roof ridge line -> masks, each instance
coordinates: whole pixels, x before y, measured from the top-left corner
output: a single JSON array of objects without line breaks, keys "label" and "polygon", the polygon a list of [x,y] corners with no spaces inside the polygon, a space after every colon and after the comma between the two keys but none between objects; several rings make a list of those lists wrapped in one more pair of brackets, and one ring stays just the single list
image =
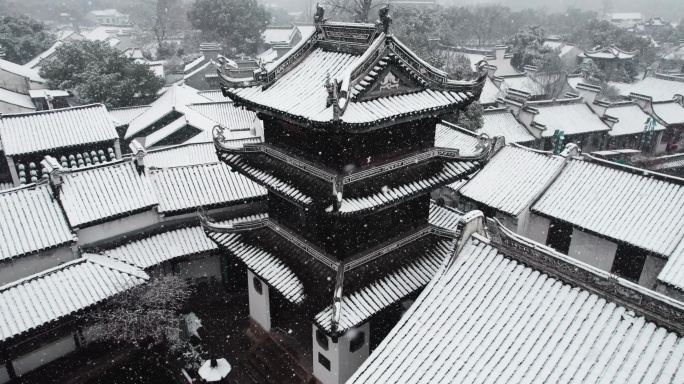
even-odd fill
[{"label": "roof ridge line", "polygon": [[70,261],[34,274],[4,285],[0,287],[0,292],[2,292],[25,283],[36,279],[42,277],[50,275],[58,271],[77,264],[83,263],[88,261],[88,259],[81,257]]},{"label": "roof ridge line", "polygon": [[598,158],[588,154],[583,154],[578,160],[593,163],[607,167],[616,169],[640,176],[645,177],[654,176],[663,181],[669,181],[680,186],[684,186],[684,178],[669,175],[629,165],[614,162]]},{"label": "roof ridge line", "polygon": [[132,160],[132,157],[123,157],[123,158],[105,162],[104,163],[94,164],[80,168],[74,168],[62,169],[62,174],[69,174],[76,173],[80,171],[86,171],[104,167],[109,166],[119,165]]},{"label": "roof ridge line", "polygon": [[140,105],[136,106],[131,106],[114,108],[108,109],[108,111],[112,111],[128,109],[139,108],[148,107],[148,108],[152,106],[150,105]]},{"label": "roof ridge line", "polygon": [[74,110],[92,108],[96,107],[101,106],[106,108],[104,104],[100,103],[92,103],[92,104],[56,109],[44,110],[40,111],[26,112],[6,114],[1,114],[0,119],[9,117],[30,116],[28,115],[45,114],[63,112]]},{"label": "roof ridge line", "polygon": [[182,168],[203,167],[217,165],[223,165],[227,166],[226,164],[219,160],[220,161],[207,162],[194,164],[178,165],[167,167],[154,167],[154,166],[149,168],[150,171],[161,171]]}]

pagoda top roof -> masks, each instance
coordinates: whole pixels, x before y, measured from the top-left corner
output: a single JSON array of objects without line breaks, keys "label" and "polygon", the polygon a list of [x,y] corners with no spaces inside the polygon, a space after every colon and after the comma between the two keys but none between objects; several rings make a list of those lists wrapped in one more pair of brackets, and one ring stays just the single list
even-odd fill
[{"label": "pagoda top roof", "polygon": [[321,22],[291,51],[275,62],[259,66],[250,78],[235,79],[230,77],[224,58],[218,71],[224,95],[254,110],[301,125],[322,129],[334,125],[350,131],[366,130],[426,117],[440,115],[466,106],[479,98],[486,79],[485,71],[474,81],[460,81],[449,79],[446,73],[424,61],[392,35],[386,34],[371,24]]}]

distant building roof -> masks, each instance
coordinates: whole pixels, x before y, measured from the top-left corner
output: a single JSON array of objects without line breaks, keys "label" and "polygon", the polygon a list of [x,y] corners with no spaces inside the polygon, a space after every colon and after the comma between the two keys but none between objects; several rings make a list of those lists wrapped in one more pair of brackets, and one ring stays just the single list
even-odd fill
[{"label": "distant building roof", "polygon": [[534,141],[535,137],[530,134],[526,127],[519,122],[512,113],[504,108],[498,108],[496,109],[486,109],[483,114],[483,126],[478,131],[478,133],[486,133],[489,137],[504,136],[506,143],[526,143]]},{"label": "distant building roof", "polygon": [[[618,122],[614,123],[608,134],[613,137],[617,136],[639,134],[643,133],[646,122],[650,117],[635,103],[631,102],[625,102],[621,103],[614,103],[606,110],[605,114],[617,118]],[[654,129],[656,131],[665,130],[664,126],[658,124]]]},{"label": "distant building roof", "polygon": [[140,239],[136,239],[114,248],[103,251],[108,256],[145,269],[179,257],[188,256],[211,251],[217,249],[216,244],[207,237],[202,228],[198,226],[168,230],[164,232],[145,237]]},{"label": "distant building roof", "polygon": [[130,288],[142,284],[150,277],[138,268],[103,256],[93,255],[86,255],[81,258],[4,286],[0,287],[0,341],[4,341],[88,308]]},{"label": "distant building roof", "polygon": [[636,55],[636,51],[631,52],[625,51],[615,47],[607,47],[603,48],[599,48],[592,50],[585,50],[579,54],[579,58],[604,59],[619,59],[624,60],[631,59]]},{"label": "distant building roof", "polygon": [[27,78],[30,81],[38,83],[44,83],[47,81],[40,77],[37,71],[28,67],[16,64],[6,60],[0,58],[0,69],[13,74]]},{"label": "distant building roof", "polygon": [[[512,55],[499,53],[499,57],[496,56],[496,50],[477,49],[461,47],[440,46],[440,49],[451,54],[461,54],[468,58],[471,64],[471,68],[474,72],[477,70],[476,65],[479,61],[486,60],[488,64],[496,67],[495,76],[510,76],[522,73],[512,66],[511,61]],[[496,47],[501,50],[505,50],[506,46]]]},{"label": "distant building roof", "polygon": [[213,142],[190,144],[182,144],[156,149],[152,149],[148,151],[144,159],[146,167],[166,168],[189,165],[193,165],[209,163],[218,163],[219,161],[216,152],[216,148]]},{"label": "distant building roof", "polygon": [[262,34],[263,39],[265,44],[287,43],[291,43],[296,27],[289,26],[275,27],[270,27],[266,28]]},{"label": "distant building roof", "polygon": [[541,132],[543,137],[552,137],[555,130],[562,130],[566,135],[583,134],[583,133],[608,131],[610,128],[585,104],[581,98],[550,101],[546,101],[528,102],[528,106],[533,108],[539,112],[534,118],[534,123],[541,124],[547,128]]},{"label": "distant building roof", "polygon": [[592,161],[573,160],[564,168],[560,175],[544,193],[532,208],[532,212],[569,223],[586,231],[606,237],[615,241],[624,242],[667,258],[671,255],[684,236],[684,226],[678,225],[682,220],[682,210],[684,206],[684,187],[666,177],[653,177],[639,169],[587,157]]},{"label": "distant building roof", "polygon": [[30,69],[34,70],[38,70],[40,66],[40,62],[44,59],[48,58],[54,55],[58,47],[65,43],[59,39],[49,48],[35,57],[25,64],[23,66]]},{"label": "distant building roof", "polygon": [[240,107],[236,107],[232,101],[222,101],[220,102],[206,103],[190,104],[189,107],[220,125],[232,131],[240,131],[249,130],[254,127],[254,122],[257,118],[256,113]]},{"label": "distant building roof", "polygon": [[643,14],[636,12],[627,12],[623,13],[609,13],[606,15],[609,21],[610,20],[627,20],[632,21],[639,20],[643,20],[644,18]]},{"label": "distant building roof", "polygon": [[[524,260],[539,260],[522,249],[517,256],[514,248],[501,248],[491,239],[475,234],[463,240],[465,246],[452,258],[453,266],[440,270],[389,334],[346,383],[465,383],[504,382],[540,383],[599,382],[680,382],[684,376],[684,340],[675,332],[637,314],[631,308],[639,307],[619,294],[611,297],[611,292],[598,286],[586,289],[590,284],[579,285],[559,269],[553,274],[540,271],[537,265],[526,264]],[[516,240],[509,240],[550,260],[610,286],[609,275],[551,251],[543,246]],[[676,315],[681,315],[681,304],[619,279],[613,287],[642,297],[649,302],[675,308]],[[553,271],[553,267],[542,262],[546,271]]]},{"label": "distant building roof", "polygon": [[545,94],[546,92],[543,82],[537,81],[533,78],[525,74],[501,77],[502,81],[501,89],[505,91],[509,89],[513,89],[529,93],[533,96],[540,96]]},{"label": "distant building roof", "polygon": [[30,110],[34,110],[37,108],[29,95],[24,94],[12,91],[0,87],[0,102],[2,102],[13,105]]},{"label": "distant building roof", "polygon": [[53,197],[49,187],[45,184],[31,185],[0,191],[0,260],[8,259],[74,242],[75,238],[62,211],[58,201]]},{"label": "distant building roof", "polygon": [[106,9],[102,10],[94,10],[90,12],[96,16],[113,17],[118,17],[123,16],[125,15],[115,9]]},{"label": "distant building roof", "polygon": [[673,100],[669,101],[663,102],[653,102],[652,104],[653,112],[657,118],[667,125],[684,124],[684,108],[679,104]]},{"label": "distant building roof", "polygon": [[126,159],[102,165],[92,166],[64,172],[60,196],[64,210],[72,227],[82,227],[94,224],[104,220],[113,219],[140,212],[157,205],[157,199],[152,188],[151,183],[145,175],[140,174],[131,160]]},{"label": "distant building roof", "polygon": [[651,97],[655,101],[670,101],[677,95],[684,95],[684,78],[660,74],[653,76],[649,76],[638,82],[630,84],[609,82],[609,85],[616,87],[622,96],[629,97],[630,93],[635,93]]},{"label": "distant building roof", "polygon": [[262,198],[266,196],[266,189],[248,179],[239,173],[231,172],[226,164],[222,163],[203,164],[150,170],[150,179],[153,184],[159,203],[158,211],[165,214],[193,211],[201,207],[209,209],[227,205],[243,203]]},{"label": "distant building roof", "polygon": [[3,143],[5,154],[10,156],[40,152],[53,149],[80,146],[88,144],[113,141],[118,139],[114,120],[105,107],[101,103],[83,106],[27,113],[15,114],[7,114],[0,116],[0,135]]},{"label": "distant building roof", "polygon": [[485,165],[483,169],[460,189],[459,193],[467,198],[514,217],[522,213],[548,185],[558,173],[565,163],[565,159],[559,156],[514,145],[510,145],[503,148]]},{"label": "distant building roof", "polygon": [[223,95],[222,91],[218,90],[210,90],[208,91],[199,91],[197,94],[211,101],[230,101],[230,99]]},{"label": "distant building roof", "polygon": [[119,108],[114,108],[109,110],[110,114],[112,114],[121,126],[128,125],[132,121],[143,113],[150,108],[149,104],[144,106],[138,106]]}]

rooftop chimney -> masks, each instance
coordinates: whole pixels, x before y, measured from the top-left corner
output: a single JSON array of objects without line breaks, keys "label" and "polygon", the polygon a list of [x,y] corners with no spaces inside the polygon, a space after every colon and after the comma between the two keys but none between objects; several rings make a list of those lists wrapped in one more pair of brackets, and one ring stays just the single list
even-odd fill
[{"label": "rooftop chimney", "polygon": [[62,181],[63,181],[62,177],[63,169],[57,159],[51,156],[45,156],[44,160],[41,161],[41,165],[47,172],[49,176],[49,182],[55,196],[58,196],[61,188]]},{"label": "rooftop chimney", "polygon": [[216,43],[202,43],[199,50],[204,55],[205,60],[212,60],[216,62],[219,54],[220,54],[221,50],[220,44]]},{"label": "rooftop chimney", "polygon": [[576,88],[580,96],[587,105],[597,114],[601,117],[603,116],[608,106],[604,103],[600,103],[596,101],[597,96],[601,93],[602,89],[599,87],[594,85],[583,83],[579,83]]},{"label": "rooftop chimney", "polygon": [[140,142],[134,139],[129,145],[129,147],[131,150],[133,157],[135,163],[139,173],[143,174],[145,165],[144,162],[144,158],[148,152],[146,150]]}]

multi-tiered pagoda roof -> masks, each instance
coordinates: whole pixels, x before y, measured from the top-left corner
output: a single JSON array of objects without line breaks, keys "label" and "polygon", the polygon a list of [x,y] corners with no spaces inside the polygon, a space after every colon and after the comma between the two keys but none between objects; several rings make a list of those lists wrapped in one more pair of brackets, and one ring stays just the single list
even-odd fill
[{"label": "multi-tiered pagoda roof", "polygon": [[450,80],[446,73],[425,62],[388,32],[387,25],[317,22],[315,30],[278,61],[260,66],[249,78],[236,79],[224,68],[218,69],[223,94],[241,106],[257,112],[264,123],[264,140],[253,144],[231,139],[229,132],[218,127],[214,132],[218,158],[240,173],[264,186],[269,192],[269,215],[231,223],[203,223],[208,236],[291,303],[301,306],[321,329],[334,335],[342,333],[423,287],[450,251],[455,232],[448,223],[458,221],[458,213],[431,203],[428,194],[434,190],[476,172],[502,142],[482,136],[467,148],[437,145],[434,137],[441,115],[458,112],[478,99],[486,78],[484,72],[473,81]]}]

